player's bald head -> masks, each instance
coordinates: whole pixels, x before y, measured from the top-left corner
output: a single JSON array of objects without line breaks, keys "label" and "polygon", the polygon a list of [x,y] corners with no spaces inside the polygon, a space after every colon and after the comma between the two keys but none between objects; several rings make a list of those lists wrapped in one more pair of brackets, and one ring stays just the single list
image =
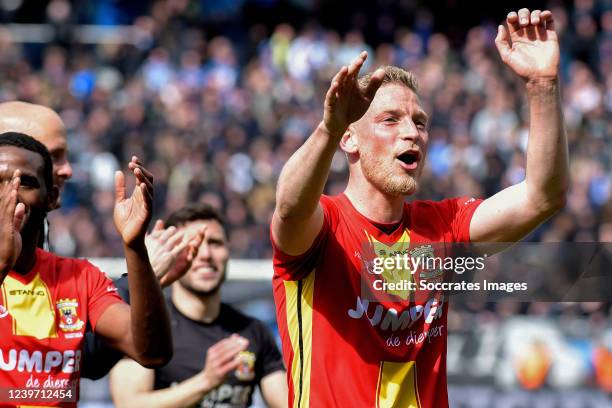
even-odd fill
[{"label": "player's bald head", "polygon": [[65,130],[63,122],[58,114],[51,109],[41,105],[18,101],[0,103],[0,133],[9,132],[17,132],[29,135],[33,137],[45,145],[45,139],[54,133],[59,133],[61,137],[65,139]]},{"label": "player's bald head", "polygon": [[[54,184],[61,190],[66,180],[72,176],[72,169],[67,159],[68,148],[67,143],[66,130],[63,122],[61,118],[56,112],[49,108],[41,105],[18,101],[0,103],[0,133],[13,132],[22,133],[30,136],[42,143],[50,152],[53,162],[53,168]],[[56,205],[59,206],[59,200]]]}]

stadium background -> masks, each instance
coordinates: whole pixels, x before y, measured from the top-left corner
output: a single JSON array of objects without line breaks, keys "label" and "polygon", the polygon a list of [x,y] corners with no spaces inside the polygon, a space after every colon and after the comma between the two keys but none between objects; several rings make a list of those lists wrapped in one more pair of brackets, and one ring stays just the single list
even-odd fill
[{"label": "stadium background", "polygon": [[[156,175],[155,211],[158,218],[192,200],[203,200],[222,208],[228,220],[233,261],[224,297],[275,328],[270,289],[268,221],[273,208],[275,182],[283,164],[320,120],[323,97],[332,74],[364,48],[371,53],[366,68],[391,63],[413,70],[419,77],[423,102],[432,119],[428,163],[419,197],[433,199],[462,195],[484,197],[524,178],[527,117],[522,85],[500,61],[493,43],[496,27],[508,11],[523,7],[552,9],[561,40],[563,103],[570,144],[572,184],[567,207],[528,238],[533,241],[612,241],[612,121],[612,1],[599,0],[549,1],[495,1],[485,5],[455,0],[438,1],[188,0],[129,1],[125,0],[51,1],[0,0],[0,101],[18,99],[50,106],[61,114],[67,126],[74,177],[66,186],[62,209],[51,214],[50,241],[58,254],[99,258],[109,272],[120,273],[121,246],[112,224],[112,174],[136,153]],[[451,407],[608,407],[607,393],[612,392],[612,336],[609,302],[587,303],[470,303],[450,307],[448,364]],[[102,382],[84,384],[82,407],[109,406],[106,385]],[[328,193],[341,192],[348,172],[342,155],[336,155],[328,185]]]}]

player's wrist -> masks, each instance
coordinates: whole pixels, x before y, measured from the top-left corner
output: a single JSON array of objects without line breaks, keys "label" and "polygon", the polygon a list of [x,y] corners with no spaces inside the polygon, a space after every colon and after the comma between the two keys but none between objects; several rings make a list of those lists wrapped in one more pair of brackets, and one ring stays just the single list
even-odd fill
[{"label": "player's wrist", "polygon": [[10,271],[15,265],[15,263],[17,258],[18,257],[13,254],[7,254],[7,255],[0,258],[0,278],[4,278]]},{"label": "player's wrist", "polygon": [[146,253],[148,258],[148,253],[147,248],[144,241],[144,236],[142,237],[137,237],[133,239],[128,241],[124,240],[123,245],[125,250],[129,250],[137,253],[144,256]]},{"label": "player's wrist", "polygon": [[212,381],[210,377],[205,371],[201,371],[201,372],[197,374],[197,390],[204,395],[211,391],[212,389],[216,387],[216,384]]},{"label": "player's wrist", "polygon": [[318,132],[325,135],[332,140],[339,141],[343,134],[347,127],[342,128],[341,126],[334,126],[333,124],[329,124],[324,120],[319,123],[317,130]]},{"label": "player's wrist", "polygon": [[555,76],[549,76],[529,78],[526,81],[526,87],[528,92],[536,92],[546,90],[556,89],[559,83],[559,79],[557,75]]}]

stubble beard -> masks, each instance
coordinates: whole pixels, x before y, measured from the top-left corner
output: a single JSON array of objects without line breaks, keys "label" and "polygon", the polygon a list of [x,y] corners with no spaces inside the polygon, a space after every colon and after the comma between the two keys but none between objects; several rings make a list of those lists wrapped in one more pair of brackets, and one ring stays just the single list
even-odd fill
[{"label": "stubble beard", "polygon": [[[417,178],[407,173],[402,175],[394,174],[393,165],[387,165],[379,158],[371,157],[368,155],[361,157],[361,168],[364,176],[372,185],[385,194],[393,196],[405,196],[414,194],[418,189],[418,182]],[[420,169],[417,168],[418,174],[420,174]]]},{"label": "stubble beard", "polygon": [[23,242],[36,242],[44,232],[44,221],[47,215],[46,211],[34,208],[30,208],[30,212],[27,216],[27,218],[23,227],[20,232]]},{"label": "stubble beard", "polygon": [[203,289],[195,287],[189,280],[186,276],[182,278],[177,282],[186,290],[199,297],[208,297],[217,293],[220,289],[226,278],[226,274],[224,271],[223,275],[215,285],[209,289]]}]

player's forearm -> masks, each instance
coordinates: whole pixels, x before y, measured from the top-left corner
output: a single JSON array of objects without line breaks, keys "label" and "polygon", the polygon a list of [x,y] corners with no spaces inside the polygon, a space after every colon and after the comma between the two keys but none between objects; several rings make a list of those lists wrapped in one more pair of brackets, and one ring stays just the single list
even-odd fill
[{"label": "player's forearm", "polygon": [[310,217],[315,211],[329,174],[331,163],[339,142],[339,138],[329,134],[322,122],[298,150],[292,156],[285,165],[280,175],[277,188],[276,205],[277,215],[282,219],[300,219]]},{"label": "player's forearm", "polygon": [[527,191],[530,202],[539,207],[544,211],[555,211],[564,205],[569,182],[569,165],[567,140],[560,97],[559,80],[534,81],[527,84],[527,92],[530,114],[530,132],[528,144],[526,172]]},{"label": "player's forearm", "polygon": [[162,365],[168,362],[172,355],[172,340],[168,314],[162,292],[157,279],[153,272],[149,262],[145,246],[143,241],[142,245],[124,246],[128,273],[128,280],[131,304],[131,328],[135,359],[141,364],[148,367]]},{"label": "player's forearm", "polygon": [[279,370],[270,374],[269,374],[262,379],[259,385],[262,396],[268,408],[282,408],[287,407],[288,397],[287,381],[286,372],[283,370]]},{"label": "player's forearm", "polygon": [[121,395],[115,398],[115,403],[118,408],[188,408],[199,402],[212,388],[207,386],[205,381],[203,381],[201,374],[197,375],[168,388],[146,392],[138,392],[134,393],[127,390],[122,390]]}]

